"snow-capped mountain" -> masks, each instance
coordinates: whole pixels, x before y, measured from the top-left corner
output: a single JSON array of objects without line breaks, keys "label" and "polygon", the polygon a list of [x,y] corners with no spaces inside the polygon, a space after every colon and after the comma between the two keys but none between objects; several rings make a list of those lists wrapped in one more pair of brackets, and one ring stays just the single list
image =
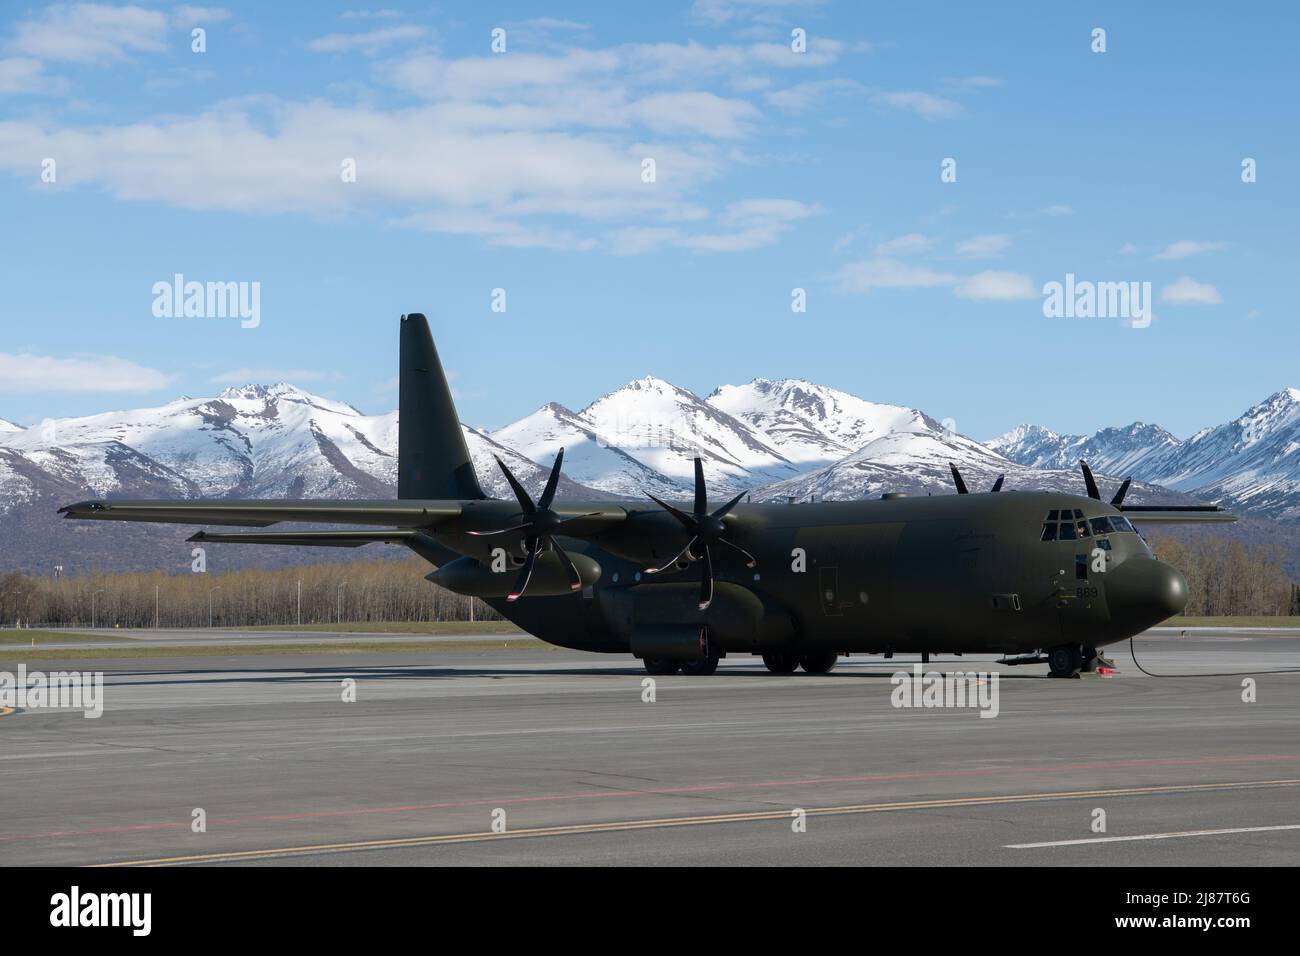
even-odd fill
[{"label": "snow-capped mountain", "polygon": [[[972,491],[984,490],[1003,473],[1007,487],[1082,491],[1077,459],[1090,461],[1107,496],[1125,475],[1135,477],[1128,501],[1190,501],[1179,492],[1227,505],[1245,515],[1300,521],[1300,390],[1284,389],[1232,421],[1180,441],[1159,426],[1138,423],[1085,436],[1062,435],[1028,424],[985,444],[951,432],[919,410],[871,402],[799,379],[719,386],[706,400],[660,379],[646,377],[627,384],[577,412],[553,403],[493,433],[463,429],[483,489],[496,498],[512,495],[494,459],[500,457],[532,491],[539,491],[559,448],[566,448],[562,498],[640,498],[645,492],[686,501],[692,489],[694,456],[701,455],[713,502],[744,488],[757,500],[866,499],[885,492],[952,493],[949,463],[957,463]],[[396,484],[397,414],[366,415],[353,407],[283,383],[227,389],[213,398],[182,398],[158,407],[47,421],[31,427],[0,425],[0,569],[54,563],[74,565],[110,558],[120,564],[126,552],[143,567],[157,565],[148,549],[166,546],[168,555],[184,557],[186,529],[136,528],[115,537],[90,524],[61,522],[55,508],[84,496],[391,498]]]},{"label": "snow-capped mountain", "polygon": [[1089,437],[1062,436],[1036,425],[1023,425],[985,444],[1021,464],[1042,468],[1067,467],[1082,457],[1099,469],[1117,475],[1128,475],[1243,511],[1284,520],[1300,520],[1300,389],[1289,388],[1279,391],[1230,422],[1201,431],[1182,442],[1160,427],[1137,422],[1124,428],[1106,428]]},{"label": "snow-capped mountain", "polygon": [[0,419],[0,433],[22,431],[23,427],[4,419]]},{"label": "snow-capped mountain", "polygon": [[[369,417],[352,407],[282,383],[231,388],[210,399],[183,398],[159,407],[45,421],[38,427],[2,434],[0,443],[0,510],[37,492],[42,481],[100,496],[301,498],[392,497],[396,485],[397,412]],[[463,429],[483,486],[489,493],[510,496],[509,488],[493,458],[499,455],[525,484],[543,483],[547,469],[476,430]],[[570,482],[564,491],[571,493],[577,488]]]},{"label": "snow-capped mountain", "polygon": [[875,439],[894,431],[916,431],[928,428],[924,415],[915,409],[869,402],[844,392],[796,379],[770,380],[756,379],[745,385],[723,385],[710,394],[706,402],[746,424],[789,461],[805,468],[814,468],[843,458]]},{"label": "snow-capped mountain", "polygon": [[693,489],[695,456],[701,457],[708,486],[722,492],[793,477],[800,469],[755,431],[725,411],[701,400],[691,392],[652,376],[634,381],[604,396],[577,413],[553,404],[490,435],[536,460],[552,457],[562,442],[578,441],[573,470],[569,470],[570,446],[566,446],[566,471],[585,484],[620,494],[640,495],[644,491],[682,495]]},{"label": "snow-capped mountain", "polygon": [[987,447],[1014,461],[1037,468],[1054,469],[1069,469],[1075,467],[1081,458],[1095,468],[1114,474],[1132,475],[1140,463],[1150,456],[1177,447],[1179,440],[1160,426],[1136,422],[1124,427],[1107,427],[1090,436],[1060,435],[1039,425],[1025,424],[985,443]]}]

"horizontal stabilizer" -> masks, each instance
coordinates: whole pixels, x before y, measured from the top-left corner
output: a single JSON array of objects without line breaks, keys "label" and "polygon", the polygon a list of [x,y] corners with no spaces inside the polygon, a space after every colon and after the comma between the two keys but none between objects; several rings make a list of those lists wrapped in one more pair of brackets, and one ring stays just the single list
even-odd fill
[{"label": "horizontal stabilizer", "polygon": [[78,519],[265,527],[284,521],[292,522],[382,525],[406,528],[428,527],[461,515],[461,506],[455,501],[349,501],[300,499],[294,500],[95,500],[81,502],[58,509],[66,518]]},{"label": "horizontal stabilizer", "polygon": [[200,531],[188,538],[188,542],[242,543],[257,544],[339,547],[358,547],[373,543],[405,544],[418,538],[428,538],[420,532],[412,530],[390,530],[386,531],[316,531],[294,532],[211,533]]}]

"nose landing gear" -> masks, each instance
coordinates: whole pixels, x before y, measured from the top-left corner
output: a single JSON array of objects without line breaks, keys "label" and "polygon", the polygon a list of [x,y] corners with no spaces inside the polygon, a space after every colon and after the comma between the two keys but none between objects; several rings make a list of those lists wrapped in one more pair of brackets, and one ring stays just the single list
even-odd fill
[{"label": "nose landing gear", "polygon": [[1078,675],[1083,665],[1083,649],[1078,645],[1062,645],[1051,649],[1048,653],[1048,660],[1051,676],[1059,678],[1072,678]]}]

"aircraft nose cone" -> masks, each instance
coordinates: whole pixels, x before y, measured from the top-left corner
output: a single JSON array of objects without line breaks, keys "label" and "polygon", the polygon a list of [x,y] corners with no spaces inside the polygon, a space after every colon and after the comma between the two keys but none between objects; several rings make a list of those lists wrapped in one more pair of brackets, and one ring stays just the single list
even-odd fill
[{"label": "aircraft nose cone", "polygon": [[1186,605],[1188,598],[1188,586],[1185,578],[1176,568],[1157,560],[1145,558],[1130,558],[1106,575],[1106,594],[1112,620],[1134,633],[1154,625],[1180,612]]}]

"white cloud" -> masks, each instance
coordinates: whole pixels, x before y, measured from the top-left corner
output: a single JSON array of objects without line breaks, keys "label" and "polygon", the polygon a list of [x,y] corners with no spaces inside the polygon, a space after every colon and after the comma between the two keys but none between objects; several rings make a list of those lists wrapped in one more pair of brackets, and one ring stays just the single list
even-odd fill
[{"label": "white cloud", "polygon": [[755,20],[759,22],[775,22],[783,18],[787,12],[800,12],[822,5],[826,0],[695,0],[690,14],[696,20],[715,25],[720,25],[736,20]]},{"label": "white cloud", "polygon": [[22,21],[17,26],[11,46],[18,52],[44,60],[103,64],[127,59],[132,53],[159,52],[165,49],[167,18],[163,12],[132,5],[116,6],[87,3],[57,4],[45,9],[39,17]]},{"label": "white cloud", "polygon": [[954,291],[958,297],[978,300],[1007,301],[1031,299],[1040,297],[1040,292],[1028,275],[1006,271],[985,271],[963,280]]},{"label": "white cloud", "polygon": [[923,251],[932,245],[933,240],[919,233],[909,233],[877,244],[874,249],[876,255],[885,257],[913,253]]},{"label": "white cloud", "polygon": [[831,277],[838,291],[845,292],[868,293],[876,289],[903,289],[926,288],[951,285],[958,281],[960,277],[952,274],[939,272],[923,266],[917,266],[887,258],[876,258],[846,264]]},{"label": "white cloud", "polygon": [[992,258],[999,256],[1011,246],[1011,238],[1004,234],[981,234],[959,242],[955,246],[955,253],[958,257],[969,259]]},{"label": "white cloud", "polygon": [[916,91],[879,91],[872,94],[872,100],[879,105],[898,110],[909,111],[927,120],[950,119],[961,114],[961,106],[955,101],[928,93]]},{"label": "white cloud", "polygon": [[313,52],[328,53],[344,53],[359,51],[369,56],[375,55],[385,48],[394,44],[410,42],[422,39],[429,34],[423,26],[406,25],[376,29],[360,33],[335,33],[313,39],[307,43],[307,48]]},{"label": "white cloud", "polygon": [[1130,242],[1125,242],[1118,250],[1118,254],[1123,255],[1133,255],[1138,251],[1136,246]]},{"label": "white cloud", "polygon": [[1188,276],[1182,276],[1163,288],[1161,292],[1161,301],[1178,305],[1184,304],[1213,305],[1220,304],[1223,300],[1214,285],[1197,281]]},{"label": "white cloud", "polygon": [[830,79],[805,82],[783,89],[770,92],[765,95],[766,102],[780,109],[795,112],[803,112],[819,107],[830,106],[834,97],[864,93],[866,88],[856,82],[843,79]]},{"label": "white cloud", "polygon": [[1181,240],[1171,244],[1155,255],[1154,259],[1168,261],[1179,260],[1211,252],[1218,251],[1226,248],[1226,243],[1213,241]]},{"label": "white cloud", "polygon": [[1045,207],[1040,210],[1040,214],[1051,216],[1060,216],[1073,214],[1073,210],[1071,206],[1062,204],[1057,204]]},{"label": "white cloud", "polygon": [[163,388],[171,382],[171,377],[158,370],[141,366],[122,358],[100,355],[59,358],[29,354],[0,353],[0,391],[18,393],[57,392],[146,392]]},{"label": "white cloud", "polygon": [[0,59],[0,96],[37,90],[43,84],[43,64],[38,60],[25,57]]}]

